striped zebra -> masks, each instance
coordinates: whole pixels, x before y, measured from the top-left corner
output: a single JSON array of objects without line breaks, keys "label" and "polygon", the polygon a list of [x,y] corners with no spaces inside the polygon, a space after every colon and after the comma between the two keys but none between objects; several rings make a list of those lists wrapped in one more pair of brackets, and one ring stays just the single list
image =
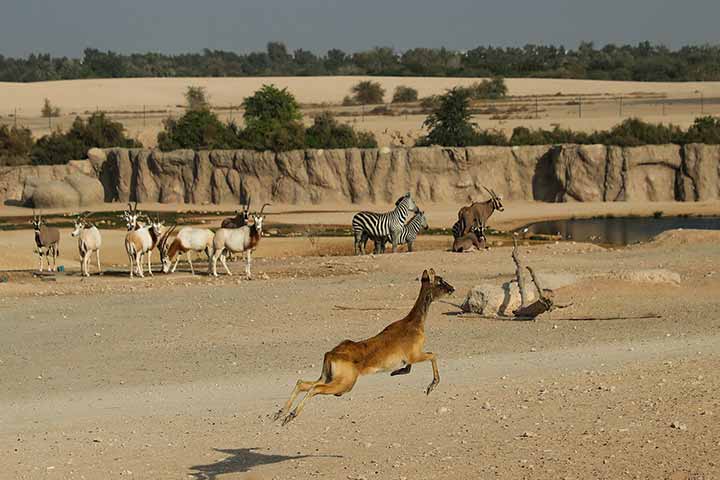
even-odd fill
[{"label": "striped zebra", "polygon": [[354,238],[354,250],[356,255],[365,253],[365,246],[363,242],[363,237],[368,238],[377,238],[388,237],[393,240],[393,253],[397,246],[396,238],[392,235],[393,231],[400,229],[405,223],[411,212],[418,210],[416,205],[408,192],[396,201],[394,210],[384,213],[379,213],[364,211],[355,214],[352,219],[352,226]]},{"label": "striped zebra", "polygon": [[[405,225],[396,231],[397,241],[397,245],[407,244],[409,253],[413,251],[413,246],[419,232],[424,229],[428,229],[429,227],[426,217],[422,211],[417,210],[415,216]],[[385,253],[385,245],[388,241],[392,241],[387,237],[380,238],[371,238],[374,242],[374,254]],[[365,237],[363,245],[367,241]]]},{"label": "striped zebra", "polygon": [[462,216],[452,227],[452,233],[454,238],[456,239],[464,235],[465,229],[465,220]]}]

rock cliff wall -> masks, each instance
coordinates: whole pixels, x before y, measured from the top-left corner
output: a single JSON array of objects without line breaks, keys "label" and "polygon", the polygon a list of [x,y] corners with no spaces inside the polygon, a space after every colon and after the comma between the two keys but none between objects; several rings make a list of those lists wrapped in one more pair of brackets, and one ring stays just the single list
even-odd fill
[{"label": "rock cliff wall", "polygon": [[564,145],[558,146],[381,149],[305,150],[278,153],[246,151],[198,151],[182,150],[171,152],[140,149],[91,149],[87,163],[59,167],[8,167],[0,170],[0,201],[22,201],[24,184],[29,177],[63,177],[79,169],[99,178],[103,188],[105,201],[129,201],[173,203],[235,203],[252,195],[254,202],[309,203],[388,203],[409,190],[419,202],[465,202],[469,196],[477,198],[486,196],[481,185],[487,185],[507,199],[557,202],[580,201],[692,201],[720,199],[720,146],[696,145],[681,146],[669,145],[624,148],[599,145]]}]

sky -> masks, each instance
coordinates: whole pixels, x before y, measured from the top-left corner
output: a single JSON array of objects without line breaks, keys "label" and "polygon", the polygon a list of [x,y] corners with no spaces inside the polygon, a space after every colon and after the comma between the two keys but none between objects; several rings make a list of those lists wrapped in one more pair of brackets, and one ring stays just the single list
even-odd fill
[{"label": "sky", "polygon": [[291,51],[299,47],[322,54],[332,47],[351,52],[388,45],[400,51],[416,47],[445,47],[456,50],[467,50],[481,45],[520,46],[530,43],[563,45],[574,49],[580,41],[593,41],[598,46],[610,43],[636,43],[647,40],[674,48],[689,44],[720,44],[720,0],[358,0],[6,0],[0,0],[0,55],[16,57],[39,51],[59,56],[80,57],[87,47],[126,53],[152,51],[166,53],[197,52],[205,48],[246,52],[264,50],[268,41],[283,41]]}]

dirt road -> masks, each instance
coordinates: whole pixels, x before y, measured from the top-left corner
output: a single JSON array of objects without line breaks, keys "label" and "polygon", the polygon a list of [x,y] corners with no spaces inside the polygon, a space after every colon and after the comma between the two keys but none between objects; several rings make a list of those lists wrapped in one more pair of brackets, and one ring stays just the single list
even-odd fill
[{"label": "dirt road", "polygon": [[[533,323],[458,316],[456,306],[470,287],[481,282],[500,283],[510,278],[514,269],[507,247],[464,256],[436,250],[376,257],[260,257],[253,267],[257,279],[191,277],[187,272],[134,281],[112,274],[82,281],[72,274],[49,283],[18,272],[0,290],[0,478],[36,479],[145,479],[326,478],[330,479],[533,478],[639,478],[708,479],[720,476],[720,379],[720,307],[718,303],[720,252],[715,234],[677,234],[661,242],[613,250],[568,243],[523,248],[529,262],[540,272],[568,272],[584,277],[581,282],[555,292],[560,300],[574,305]],[[315,397],[296,421],[284,428],[270,420],[298,378],[317,378],[324,353],[345,338],[367,338],[407,313],[419,290],[418,274],[432,266],[459,292],[446,303],[433,304],[428,322],[427,349],[440,355],[441,386],[428,397],[423,392],[432,377],[430,365],[417,365],[411,375],[363,377],[351,393],[340,398]],[[606,276],[611,272],[662,267],[681,274],[681,285],[621,282]]]}]

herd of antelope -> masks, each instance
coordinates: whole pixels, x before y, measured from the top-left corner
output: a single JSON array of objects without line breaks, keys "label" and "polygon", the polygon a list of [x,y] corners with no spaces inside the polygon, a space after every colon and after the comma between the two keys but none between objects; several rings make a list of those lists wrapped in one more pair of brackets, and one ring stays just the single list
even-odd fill
[{"label": "herd of antelope", "polygon": [[[251,279],[252,252],[261,240],[265,208],[271,204],[264,204],[259,212],[250,212],[250,199],[247,204],[234,217],[225,219],[217,231],[193,227],[184,227],[178,230],[176,225],[167,228],[157,215],[154,219],[138,210],[137,203],[128,205],[122,216],[127,228],[124,245],[129,261],[129,276],[144,277],[146,262],[148,275],[152,276],[152,253],[156,248],[159,252],[163,273],[174,273],[184,253],[192,273],[195,274],[191,255],[204,252],[208,259],[208,273],[217,277],[217,261],[220,260],[227,274],[233,275],[226,263],[227,255],[246,254],[246,276]],[[82,276],[89,276],[89,264],[92,254],[96,255],[98,275],[102,273],[100,258],[102,239],[99,229],[88,221],[89,212],[85,212],[75,218],[72,237],[77,237]],[[47,226],[41,215],[33,213],[32,225],[35,233],[36,250],[40,258],[39,271],[43,272],[43,259],[52,273],[56,268],[56,259],[59,254],[60,232],[58,228]]]}]

